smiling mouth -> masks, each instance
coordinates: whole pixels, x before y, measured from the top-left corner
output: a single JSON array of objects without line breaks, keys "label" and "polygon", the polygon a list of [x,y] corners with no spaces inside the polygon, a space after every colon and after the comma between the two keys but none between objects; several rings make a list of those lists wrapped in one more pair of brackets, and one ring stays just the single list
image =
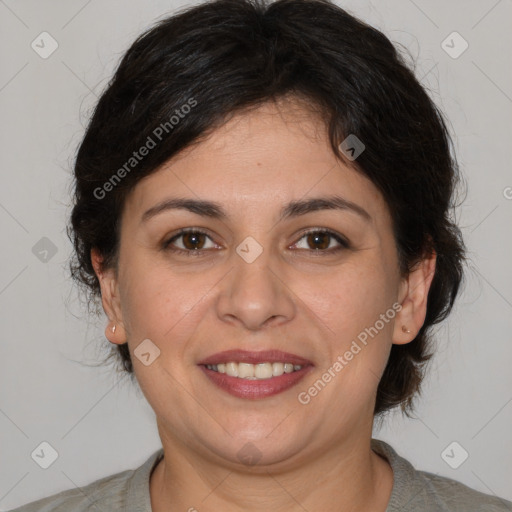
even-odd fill
[{"label": "smiling mouth", "polygon": [[284,392],[295,386],[311,372],[314,368],[312,361],[295,354],[274,349],[257,351],[251,350],[232,349],[211,355],[199,362],[198,365],[210,383],[227,393],[239,398],[252,400],[268,398]]},{"label": "smiling mouth", "polygon": [[[205,364],[198,365],[210,382],[225,392],[239,398],[254,400],[268,398],[279,394],[295,386],[314,368],[312,364],[300,365],[293,365],[289,363],[261,363],[255,364],[230,362],[228,363],[219,363],[215,365]],[[238,369],[238,376],[229,375],[228,371],[236,371]],[[223,369],[224,364],[224,373],[218,371]],[[274,367],[277,371],[274,376]]]},{"label": "smiling mouth", "polygon": [[264,362],[256,364],[230,361],[230,362],[211,365],[210,364],[204,365],[207,369],[232,377],[251,380],[264,380],[278,377],[284,374],[289,374],[301,370],[304,365],[295,365],[291,363],[275,362]]}]

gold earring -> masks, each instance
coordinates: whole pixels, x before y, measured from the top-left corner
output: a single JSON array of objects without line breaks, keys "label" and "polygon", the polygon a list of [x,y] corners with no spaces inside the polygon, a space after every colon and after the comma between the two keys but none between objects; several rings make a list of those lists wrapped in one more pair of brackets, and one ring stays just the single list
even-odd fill
[{"label": "gold earring", "polygon": [[402,331],[405,333],[410,333],[411,331],[405,328],[407,327],[403,325],[402,327]]}]

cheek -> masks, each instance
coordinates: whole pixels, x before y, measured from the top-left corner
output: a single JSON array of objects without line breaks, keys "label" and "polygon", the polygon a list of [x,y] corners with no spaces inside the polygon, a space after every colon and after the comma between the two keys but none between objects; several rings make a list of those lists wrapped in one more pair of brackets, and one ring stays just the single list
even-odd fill
[{"label": "cheek", "polygon": [[332,379],[334,383],[324,395],[322,400],[343,411],[354,400],[361,405],[372,396],[384,369],[390,352],[395,311],[391,308],[394,301],[392,281],[379,262],[367,262],[363,265],[360,260],[358,265],[347,265],[314,282],[304,283],[303,290],[307,305],[321,321],[323,331],[325,335],[324,354],[320,372],[325,379]]},{"label": "cheek", "polygon": [[318,378],[330,383],[327,390],[318,402],[318,406],[327,404],[334,410],[345,413],[350,408],[365,407],[373,395],[386,365],[391,347],[391,337],[396,313],[392,306],[394,302],[394,290],[392,281],[378,262],[376,264],[345,266],[315,281],[302,281],[302,296],[308,308],[313,312],[325,335],[321,368],[310,384],[314,387]]},{"label": "cheek", "polygon": [[359,264],[347,265],[332,269],[330,273],[319,276],[315,276],[314,280],[302,277],[300,287],[300,295],[311,309],[322,319],[331,332],[341,335],[345,340],[347,335],[356,336],[359,332],[372,325],[392,306],[393,298],[393,287],[384,268],[378,262],[374,264]]},{"label": "cheek", "polygon": [[208,296],[218,279],[206,272],[198,274],[173,272],[169,269],[153,263],[139,266],[135,264],[125,267],[130,269],[125,275],[121,292],[121,300],[123,304],[123,316],[126,320],[129,333],[129,341],[132,346],[136,346],[138,340],[149,338],[162,350],[179,350],[184,340],[190,338],[193,330],[197,328],[205,314],[204,308],[208,300]]}]

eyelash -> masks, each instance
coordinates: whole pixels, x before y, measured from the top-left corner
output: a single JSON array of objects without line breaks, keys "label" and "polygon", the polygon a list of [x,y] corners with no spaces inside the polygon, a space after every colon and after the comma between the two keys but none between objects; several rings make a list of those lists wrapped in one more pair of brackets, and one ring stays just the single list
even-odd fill
[{"label": "eyelash", "polygon": [[[198,234],[202,234],[211,239],[208,233],[198,228],[183,228],[169,239],[163,242],[162,249],[168,251],[181,254],[188,256],[203,256],[203,254],[210,249],[185,250],[171,247],[171,244],[181,236],[188,233]],[[316,256],[322,256],[336,253],[344,249],[350,248],[350,244],[346,240],[336,233],[326,228],[315,228],[303,233],[295,244],[309,234],[320,233],[327,234],[335,240],[341,245],[333,249],[321,249],[317,250],[313,249],[309,250]]]}]

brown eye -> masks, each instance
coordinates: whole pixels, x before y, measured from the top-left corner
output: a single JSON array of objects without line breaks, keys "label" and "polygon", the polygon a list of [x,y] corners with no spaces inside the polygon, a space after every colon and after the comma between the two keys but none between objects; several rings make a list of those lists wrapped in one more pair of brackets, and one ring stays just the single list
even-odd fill
[{"label": "brown eye", "polygon": [[325,232],[323,233],[311,233],[306,235],[308,244],[315,245],[314,249],[319,249],[323,250],[329,248],[331,236]]},{"label": "brown eye", "polygon": [[[210,247],[205,247],[205,243],[206,239],[212,240],[207,233],[197,229],[184,229],[163,243],[162,247],[163,249],[179,253],[183,253],[189,255],[200,255],[205,253],[208,249],[215,248],[213,241]],[[181,243],[177,242],[182,239]]]},{"label": "brown eye", "polygon": [[[349,243],[337,234],[329,230],[323,229],[317,229],[304,233],[300,240],[304,239],[306,243],[306,247],[298,247],[315,252],[331,253],[349,247]],[[298,241],[295,245],[296,246],[300,245]]]},{"label": "brown eye", "polygon": [[202,249],[204,243],[204,239],[205,235],[201,233],[188,232],[183,234],[182,237],[184,248],[192,250]]}]

